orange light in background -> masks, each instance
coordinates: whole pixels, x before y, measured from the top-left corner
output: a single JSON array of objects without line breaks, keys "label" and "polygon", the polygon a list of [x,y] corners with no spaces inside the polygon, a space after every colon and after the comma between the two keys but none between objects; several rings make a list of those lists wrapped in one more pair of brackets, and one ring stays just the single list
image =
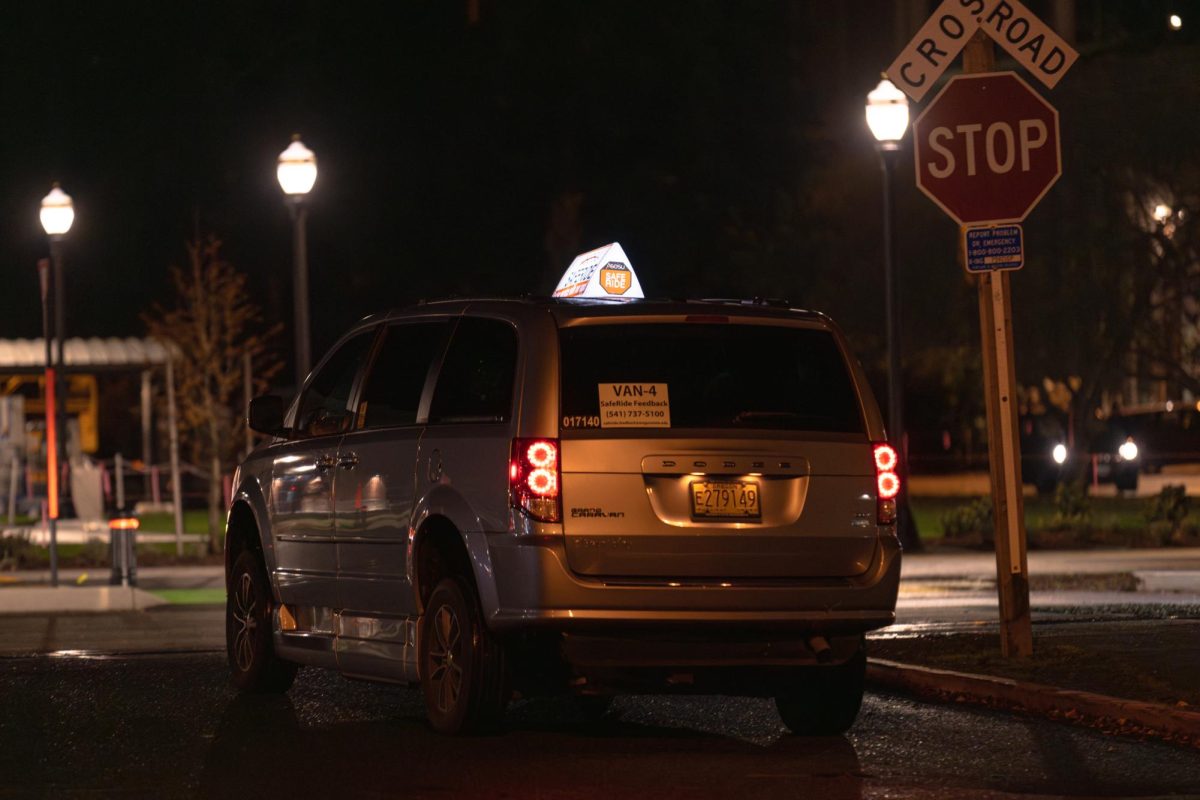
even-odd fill
[{"label": "orange light in background", "polygon": [[141,524],[136,517],[117,517],[109,520],[108,526],[110,530],[137,530]]},{"label": "orange light in background", "polygon": [[51,519],[59,519],[58,473],[56,396],[55,390],[56,382],[55,370],[51,368],[46,368],[45,405],[47,448],[47,479],[48,513]]}]

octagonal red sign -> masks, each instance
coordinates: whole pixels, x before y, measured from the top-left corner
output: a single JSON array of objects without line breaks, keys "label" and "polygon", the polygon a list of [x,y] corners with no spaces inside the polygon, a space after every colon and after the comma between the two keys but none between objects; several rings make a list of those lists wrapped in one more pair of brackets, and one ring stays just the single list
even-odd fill
[{"label": "octagonal red sign", "polygon": [[960,75],[952,79],[914,123],[917,186],[961,225],[1021,221],[1061,175],[1059,124],[1057,111],[1013,72]]}]

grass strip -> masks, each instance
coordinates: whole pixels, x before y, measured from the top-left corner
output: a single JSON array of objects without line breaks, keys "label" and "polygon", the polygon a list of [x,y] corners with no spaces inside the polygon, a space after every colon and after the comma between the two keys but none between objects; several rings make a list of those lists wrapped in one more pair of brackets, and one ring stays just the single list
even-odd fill
[{"label": "grass strip", "polygon": [[172,604],[187,605],[221,605],[225,603],[226,593],[224,588],[201,588],[197,589],[157,589],[150,592]]}]

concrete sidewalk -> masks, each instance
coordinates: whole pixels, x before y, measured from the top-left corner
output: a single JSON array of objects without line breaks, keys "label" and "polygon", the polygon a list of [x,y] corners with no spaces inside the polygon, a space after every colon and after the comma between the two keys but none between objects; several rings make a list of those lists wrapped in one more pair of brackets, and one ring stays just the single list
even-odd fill
[{"label": "concrete sidewalk", "polygon": [[108,567],[63,569],[59,571],[59,588],[49,586],[49,570],[38,570],[0,573],[0,615],[121,612],[143,610],[167,604],[168,600],[152,593],[163,590],[224,590],[224,568],[219,565],[146,567],[137,571],[138,586],[123,588],[109,585],[110,571]]},{"label": "concrete sidewalk", "polygon": [[[1163,548],[1066,551],[1040,551],[1029,554],[1031,575],[1094,575],[1131,572],[1137,579],[1139,592],[1160,592],[1200,594],[1200,548]],[[902,595],[924,594],[923,585],[958,582],[968,585],[954,587],[959,593],[971,589],[989,594],[995,578],[995,555],[988,552],[962,551],[905,553],[902,564]],[[142,567],[138,569],[138,589],[152,591],[167,589],[222,589],[224,585],[224,567],[218,565],[201,565]],[[49,586],[49,570],[26,570],[14,572],[0,572],[0,613],[10,613],[17,596],[9,594],[19,587]],[[88,588],[105,588],[109,579],[108,567],[60,569],[59,584],[76,589],[81,577]],[[41,610],[50,613],[61,609],[49,606]]]},{"label": "concrete sidewalk", "polygon": [[[1110,549],[1035,551],[1028,553],[1030,575],[1128,573],[1200,573],[1200,548]],[[994,552],[934,550],[930,552],[904,553],[902,560],[902,580],[961,579],[994,579],[996,574],[996,558]]]},{"label": "concrete sidewalk", "polygon": [[67,585],[58,587],[40,586],[11,586],[0,589],[0,614],[98,613],[111,612],[138,611],[167,604],[166,600],[139,588],[112,586],[77,586]]},{"label": "concrete sidewalk", "polygon": [[[1131,549],[1045,550],[1029,552],[1028,559],[1031,574],[1072,574],[1126,572],[1149,570],[1177,571],[1182,570],[1200,570],[1200,548],[1162,548]],[[902,561],[902,577],[906,579],[940,577],[994,577],[996,568],[995,553],[988,551],[964,551],[938,550],[927,552],[905,552]]]},{"label": "concrete sidewalk", "polygon": [[[224,566],[217,565],[139,566],[137,572],[139,587],[145,589],[192,589],[224,587]],[[82,576],[86,576],[86,584],[107,584],[111,570],[106,566],[87,568],[63,568],[59,570],[59,583],[66,585],[76,585]],[[50,580],[49,569],[0,572],[0,590],[4,589],[3,584],[28,585],[48,585]]]},{"label": "concrete sidewalk", "polygon": [[[82,544],[92,540],[109,541],[110,534],[106,521],[85,521],[77,519],[60,519],[57,526],[56,539],[59,544]],[[28,526],[0,526],[0,535],[27,537],[31,543],[48,547],[49,539],[49,529],[41,523]],[[158,531],[138,531],[137,538],[139,543],[171,543],[176,541],[175,533]],[[207,535],[184,533],[181,541],[186,544],[195,544],[207,541]]]}]

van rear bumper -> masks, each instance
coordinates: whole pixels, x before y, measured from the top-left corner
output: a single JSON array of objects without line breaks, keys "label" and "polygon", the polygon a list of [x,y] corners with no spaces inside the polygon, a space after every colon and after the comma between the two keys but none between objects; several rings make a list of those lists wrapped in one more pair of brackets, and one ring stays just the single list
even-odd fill
[{"label": "van rear bumper", "polygon": [[562,543],[526,543],[507,533],[489,536],[488,548],[497,592],[498,607],[484,610],[490,627],[499,633],[526,630],[555,630],[565,632],[599,632],[635,629],[756,629],[802,633],[857,633],[893,624],[900,572],[900,547],[894,536],[882,535],[869,568],[861,575],[847,578],[749,580],[696,579],[681,581],[582,577],[570,571]]}]

